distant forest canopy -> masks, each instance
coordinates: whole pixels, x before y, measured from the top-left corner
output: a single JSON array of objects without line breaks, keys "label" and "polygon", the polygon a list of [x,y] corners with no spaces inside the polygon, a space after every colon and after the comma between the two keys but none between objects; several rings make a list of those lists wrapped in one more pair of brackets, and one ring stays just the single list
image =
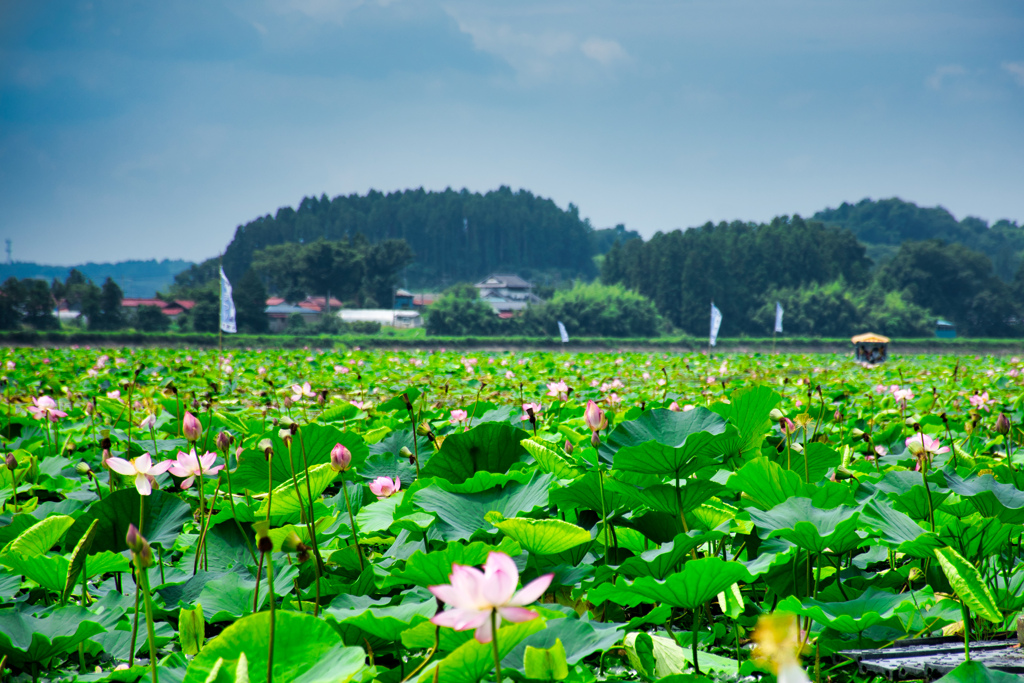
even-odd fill
[{"label": "distant forest canopy", "polygon": [[990,226],[985,220],[969,216],[958,222],[949,211],[941,207],[926,208],[894,198],[875,201],[864,199],[856,204],[844,203],[835,209],[829,208],[814,214],[813,219],[850,230],[867,247],[866,254],[877,265],[894,256],[902,242],[939,239],[951,244],[961,244],[991,258],[996,275],[1008,282],[1014,279],[1024,254],[1024,231],[1016,221],[1000,220]]},{"label": "distant forest canopy", "polygon": [[152,260],[132,260],[113,263],[89,263],[72,266],[53,266],[27,262],[16,262],[8,264],[0,264],[0,282],[12,277],[20,280],[28,278],[51,281],[55,278],[63,281],[71,270],[76,270],[90,280],[101,283],[109,277],[119,285],[125,296],[132,297],[149,298],[172,284],[176,275],[192,266],[192,262],[181,260],[164,260],[160,261]]},{"label": "distant forest canopy", "polygon": [[333,242],[364,236],[372,245],[390,239],[406,240],[415,255],[415,261],[403,271],[404,285],[414,288],[443,288],[456,282],[477,280],[492,272],[514,272],[539,284],[580,278],[593,279],[598,273],[593,256],[605,253],[615,242],[640,238],[639,234],[620,227],[595,230],[572,203],[565,211],[549,199],[540,198],[525,190],[513,191],[505,186],[485,194],[457,191],[430,192],[420,189],[389,193],[371,191],[366,195],[305,197],[296,209],[286,207],[238,227],[222,259],[228,278],[239,278],[251,265],[258,251],[288,242],[308,243],[320,239]]}]

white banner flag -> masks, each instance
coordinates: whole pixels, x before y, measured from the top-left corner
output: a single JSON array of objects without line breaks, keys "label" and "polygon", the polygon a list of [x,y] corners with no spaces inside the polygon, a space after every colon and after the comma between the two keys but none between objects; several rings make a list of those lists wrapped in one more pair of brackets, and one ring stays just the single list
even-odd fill
[{"label": "white banner flag", "polygon": [[782,320],[783,322],[783,309],[780,303],[776,301],[775,314],[775,322],[774,333],[782,333],[783,331]]},{"label": "white banner flag", "polygon": [[709,346],[715,346],[719,330],[722,320],[722,313],[712,302],[711,307],[710,334],[709,341]]},{"label": "white banner flag", "polygon": [[566,328],[562,322],[559,321],[557,322],[562,344],[563,343],[568,343],[569,339]]},{"label": "white banner flag", "polygon": [[236,318],[236,312],[232,297],[232,288],[222,268],[220,270],[221,288],[220,329],[224,332],[233,333],[237,333]]}]

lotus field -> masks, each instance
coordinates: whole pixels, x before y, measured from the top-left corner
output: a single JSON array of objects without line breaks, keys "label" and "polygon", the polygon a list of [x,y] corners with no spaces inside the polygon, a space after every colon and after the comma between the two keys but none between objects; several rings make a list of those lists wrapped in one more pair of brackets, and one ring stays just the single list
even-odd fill
[{"label": "lotus field", "polygon": [[236,682],[241,681],[546,681],[867,680],[839,651],[932,635],[964,635],[974,641],[1014,628],[1024,602],[1021,362],[1015,358],[934,356],[900,357],[873,368],[839,355],[770,355],[413,351],[212,351],[62,348],[5,350],[2,355],[4,464],[0,476],[0,680]]}]

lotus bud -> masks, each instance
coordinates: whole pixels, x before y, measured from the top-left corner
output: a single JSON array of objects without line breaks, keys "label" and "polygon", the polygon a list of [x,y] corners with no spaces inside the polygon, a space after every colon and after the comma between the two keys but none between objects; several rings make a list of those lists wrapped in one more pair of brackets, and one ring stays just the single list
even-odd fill
[{"label": "lotus bud", "polygon": [[837,408],[834,413],[833,418],[834,422],[842,422],[843,420],[843,415],[841,411]]},{"label": "lotus bud", "polygon": [[8,452],[5,457],[5,465],[9,471],[14,471],[17,466],[17,461],[13,453]]},{"label": "lotus bud", "polygon": [[995,426],[995,431],[1001,435],[1005,435],[1009,432],[1010,428],[1010,424],[1008,419],[1004,413],[1000,413],[1000,414],[996,421]]},{"label": "lotus bud", "polygon": [[785,418],[785,414],[777,408],[770,410],[769,416],[773,422],[780,422]]},{"label": "lotus bud", "polygon": [[589,400],[584,411],[584,420],[588,428],[593,432],[597,432],[608,427],[608,423],[607,418],[603,410],[593,400]]},{"label": "lotus bud", "polygon": [[217,435],[216,443],[219,450],[225,453],[229,450],[233,442],[233,437],[230,433],[222,431]]},{"label": "lotus bud", "polygon": [[82,461],[77,464],[75,468],[77,474],[81,476],[90,476],[92,472],[90,465],[86,462]]},{"label": "lotus bud", "polygon": [[183,421],[182,429],[185,437],[188,441],[195,442],[200,438],[202,431],[202,426],[199,420],[193,415],[190,412],[186,411]]},{"label": "lotus bud", "polygon": [[564,447],[566,454],[571,455],[572,455],[574,448],[571,442],[567,439],[566,439]]},{"label": "lotus bud", "polygon": [[427,436],[432,433],[431,425],[430,425],[429,421],[424,421],[417,425],[416,431],[419,436]]},{"label": "lotus bud", "polygon": [[103,467],[109,469],[107,462],[111,456],[111,451],[107,448],[102,449],[102,460],[101,460]]},{"label": "lotus bud", "polygon": [[853,439],[859,439],[864,436],[865,433],[860,428],[855,428],[851,430],[850,434]]},{"label": "lotus bud", "polygon": [[406,458],[413,458],[414,456],[413,452],[407,447],[404,446],[400,448],[399,454],[403,457]]},{"label": "lotus bud", "polygon": [[675,412],[680,412],[681,408],[677,401],[673,401],[668,407],[668,410]]},{"label": "lotus bud", "polygon": [[592,432],[591,441],[592,446],[596,448],[600,445],[600,437],[598,431]]},{"label": "lotus bud", "polygon": [[278,435],[281,440],[285,442],[286,445],[290,445],[292,441],[292,434],[291,430],[286,428],[279,430]]},{"label": "lotus bud", "polygon": [[344,445],[337,443],[332,449],[330,455],[331,467],[337,472],[343,472],[349,469],[351,465],[352,456],[350,452]]},{"label": "lotus bud", "polygon": [[779,422],[780,430],[785,434],[793,434],[797,429],[797,427],[792,420],[787,417],[783,417]]},{"label": "lotus bud", "polygon": [[269,460],[273,454],[273,442],[268,438],[264,438],[259,443],[259,447],[263,452],[267,460]]},{"label": "lotus bud", "polygon": [[281,544],[281,551],[284,552],[289,553],[298,551],[304,545],[294,530],[292,530],[286,535]]},{"label": "lotus bud", "polygon": [[147,568],[153,566],[153,557],[152,550],[148,542],[142,535],[132,522],[129,527],[126,537],[126,542],[132,553],[133,560],[137,568]]}]

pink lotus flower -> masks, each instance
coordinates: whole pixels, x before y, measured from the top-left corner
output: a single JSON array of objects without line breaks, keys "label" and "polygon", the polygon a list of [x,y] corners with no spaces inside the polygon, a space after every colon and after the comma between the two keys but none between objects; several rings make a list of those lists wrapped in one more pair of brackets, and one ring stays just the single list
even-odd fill
[{"label": "pink lotus flower", "polygon": [[56,422],[58,418],[67,417],[66,413],[57,409],[57,404],[54,399],[48,396],[41,396],[32,400],[34,404],[27,409],[32,413],[34,418],[42,420],[47,419],[52,422]]},{"label": "pink lotus flower", "polygon": [[352,457],[351,453],[342,443],[337,443],[332,449],[330,455],[330,460],[332,468],[337,472],[342,472],[348,470],[351,465]]},{"label": "pink lotus flower", "polygon": [[522,406],[524,412],[521,418],[521,420],[525,421],[530,419],[529,416],[528,409],[532,409],[535,416],[539,415],[539,414],[543,409],[542,405],[538,403],[524,403]]},{"label": "pink lotus flower", "polygon": [[135,476],[135,485],[140,495],[147,496],[152,493],[152,485],[149,478],[166,472],[171,466],[173,461],[164,461],[153,465],[150,454],[145,454],[130,461],[116,457],[111,457],[106,460],[107,466],[114,471],[125,476]]},{"label": "pink lotus flower", "polygon": [[987,391],[980,394],[976,393],[970,397],[970,404],[977,409],[989,410],[991,406],[995,401],[989,398],[988,392]]},{"label": "pink lotus flower", "polygon": [[430,586],[429,590],[439,599],[449,604],[454,608],[436,614],[430,621],[436,625],[447,626],[459,631],[475,629],[475,639],[481,643],[491,642],[494,637],[491,619],[492,613],[496,611],[499,618],[515,623],[528,621],[538,617],[537,613],[524,607],[540,598],[551,583],[554,574],[546,574],[534,580],[516,592],[519,581],[519,571],[509,555],[499,552],[490,552],[482,571],[474,567],[453,564],[449,584]]},{"label": "pink lotus flower", "polygon": [[897,388],[897,389],[893,391],[893,397],[896,402],[905,404],[908,401],[914,398],[914,395],[912,391],[908,389],[901,389]]},{"label": "pink lotus flower", "polygon": [[191,487],[196,476],[213,475],[223,469],[223,465],[214,466],[217,454],[209,452],[202,456],[197,456],[194,447],[188,454],[179,451],[176,457],[176,461],[167,461],[169,465],[168,472],[177,477],[186,477],[181,484],[182,490]]},{"label": "pink lotus flower", "polygon": [[679,402],[674,401],[668,406],[668,410],[676,412],[679,412],[681,409],[678,403]]},{"label": "pink lotus flower", "polygon": [[451,410],[451,414],[449,420],[450,424],[456,424],[464,422],[468,419],[468,412],[460,409]]},{"label": "pink lotus flower", "polygon": [[934,454],[947,453],[950,449],[946,446],[941,446],[941,442],[921,432],[909,437],[905,441],[905,445],[910,452],[915,455],[919,455],[925,453]]},{"label": "pink lotus flower", "polygon": [[310,398],[315,396],[311,389],[310,382],[306,382],[301,385],[298,384],[292,385],[291,389],[293,393],[291,400],[296,403],[306,397]]},{"label": "pink lotus flower", "polygon": [[563,401],[567,400],[568,385],[563,381],[557,381],[559,382],[547,383],[548,391],[546,395]]},{"label": "pink lotus flower", "polygon": [[199,420],[193,415],[190,412],[186,411],[182,421],[183,422],[182,429],[184,435],[187,440],[192,442],[196,442],[202,434],[202,426]]},{"label": "pink lotus flower", "polygon": [[401,490],[401,482],[398,476],[393,481],[390,477],[382,476],[373,480],[369,485],[371,492],[380,500],[390,497]]},{"label": "pink lotus flower", "polygon": [[593,400],[589,400],[584,411],[584,420],[586,425],[591,431],[595,433],[607,428],[608,421],[604,411]]}]

